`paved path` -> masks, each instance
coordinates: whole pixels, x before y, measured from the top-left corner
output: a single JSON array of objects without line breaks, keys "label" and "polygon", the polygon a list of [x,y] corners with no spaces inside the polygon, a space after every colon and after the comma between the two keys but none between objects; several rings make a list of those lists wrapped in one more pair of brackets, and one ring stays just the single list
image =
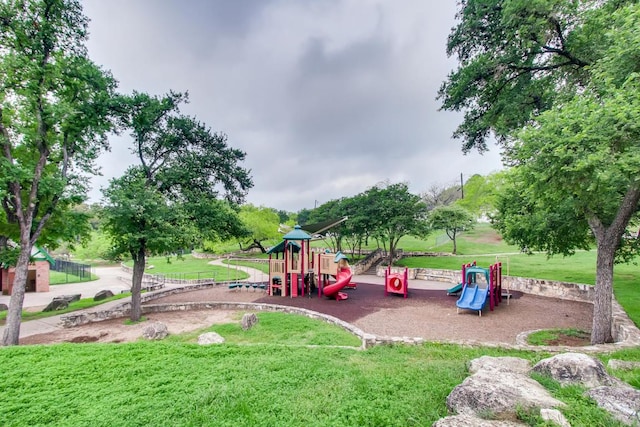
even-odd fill
[{"label": "paved path", "polygon": [[250,276],[248,278],[243,280],[239,280],[240,282],[265,283],[269,281],[269,275],[257,269],[252,268],[244,266],[239,266],[233,265],[231,266],[223,261],[223,259],[216,259],[209,262],[209,264],[221,266],[226,267],[230,270],[239,270],[245,272]]},{"label": "paved path", "polygon": [[[64,295],[81,294],[81,298],[87,298],[92,297],[101,290],[110,290],[115,294],[119,294],[123,291],[129,290],[130,286],[130,275],[118,267],[99,267],[95,268],[95,274],[99,277],[95,281],[58,285],[50,285],[50,292],[29,292],[25,294],[23,306],[25,308],[44,307],[50,303],[53,298]],[[0,295],[0,302],[9,305],[10,300],[10,296],[6,295]]]},{"label": "paved path", "polygon": [[[119,294],[123,291],[129,290],[131,277],[129,273],[125,272],[120,266],[115,267],[99,267],[95,269],[95,274],[100,278],[95,281],[51,286],[49,292],[26,293],[23,306],[24,309],[40,310],[48,305],[54,297],[65,295],[81,294],[81,298],[91,298],[101,290],[110,290],[115,294]],[[20,337],[56,331],[62,327],[60,318],[62,314],[37,320],[25,321],[21,323]],[[409,279],[409,289],[426,289],[445,290],[452,286],[450,283]],[[232,268],[244,271],[250,276],[243,281],[253,282],[268,282],[268,275],[253,268],[239,266]],[[355,275],[352,282],[384,285],[384,277],[369,275]],[[130,297],[102,304],[99,309],[107,309],[111,307],[128,301]],[[10,296],[0,295],[0,302],[9,305]],[[224,265],[220,260],[214,260],[211,264]],[[182,286],[169,284],[164,289],[173,287],[178,288]],[[4,324],[0,329],[0,337],[4,332]],[[95,307],[86,310],[95,311]]]},{"label": "paved path", "polygon": [[[118,266],[116,267],[99,267],[94,270],[99,279],[93,281],[60,285],[52,285],[49,292],[30,292],[25,294],[23,308],[38,311],[46,307],[56,296],[80,294],[82,298],[91,298],[101,290],[111,290],[115,295],[130,289],[130,276]],[[25,321],[21,323],[20,337],[50,332],[61,329],[61,314],[37,320]],[[108,308],[127,301],[127,298],[105,303],[99,307]],[[10,296],[0,294],[0,302],[9,306]],[[0,328],[0,337],[4,332],[4,324]]]}]

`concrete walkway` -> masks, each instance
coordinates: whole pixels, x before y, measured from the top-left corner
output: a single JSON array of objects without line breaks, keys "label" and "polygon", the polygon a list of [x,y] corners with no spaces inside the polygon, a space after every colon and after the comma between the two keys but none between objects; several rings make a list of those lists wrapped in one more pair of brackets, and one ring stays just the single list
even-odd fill
[{"label": "concrete walkway", "polygon": [[[27,310],[40,311],[48,305],[57,296],[81,294],[81,298],[91,298],[101,290],[109,290],[115,294],[119,294],[130,289],[130,276],[118,266],[116,267],[99,267],[94,270],[99,279],[93,281],[60,285],[52,285],[49,292],[30,292],[25,294],[23,309]],[[27,336],[55,331],[61,328],[61,314],[37,320],[25,321],[21,323],[20,338]],[[130,297],[102,304],[100,309],[109,308],[127,301]],[[9,306],[11,297],[7,295],[0,295],[0,302]],[[5,326],[0,327],[0,334],[4,333]],[[95,310],[94,307],[86,310]]]},{"label": "concrete walkway", "polygon": [[[129,274],[124,271],[118,266],[114,267],[101,267],[95,268],[95,273],[99,278],[94,281],[59,285],[50,285],[50,292],[29,292],[25,294],[23,306],[25,309],[39,307],[45,308],[52,300],[55,297],[66,295],[81,294],[81,298],[87,298],[92,297],[98,292],[102,290],[109,290],[115,294],[119,294],[123,291],[129,290],[131,278]],[[8,307],[10,300],[10,296],[6,295],[0,295],[0,303],[5,303]]]}]

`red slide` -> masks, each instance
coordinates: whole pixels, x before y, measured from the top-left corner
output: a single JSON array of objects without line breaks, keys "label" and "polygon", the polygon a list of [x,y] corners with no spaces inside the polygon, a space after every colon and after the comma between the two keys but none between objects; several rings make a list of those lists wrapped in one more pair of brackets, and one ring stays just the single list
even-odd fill
[{"label": "red slide", "polygon": [[340,300],[344,300],[348,298],[348,294],[340,292],[345,286],[349,285],[353,275],[350,269],[341,269],[337,274],[335,283],[328,285],[323,287],[323,293],[326,297],[333,298]]}]

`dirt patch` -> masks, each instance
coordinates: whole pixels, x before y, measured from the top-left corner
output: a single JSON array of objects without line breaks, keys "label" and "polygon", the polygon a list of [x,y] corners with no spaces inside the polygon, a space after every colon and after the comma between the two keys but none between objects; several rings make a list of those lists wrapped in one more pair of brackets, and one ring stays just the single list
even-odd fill
[{"label": "dirt patch", "polygon": [[560,334],[558,338],[553,340],[548,341],[545,345],[552,346],[568,346],[575,347],[586,346],[590,345],[590,334],[585,337],[579,337],[561,334]]},{"label": "dirt patch", "polygon": [[[344,301],[337,301],[318,296],[294,298],[267,295],[263,292],[250,290],[231,291],[222,286],[204,290],[180,293],[153,301],[153,304],[184,302],[229,301],[255,302],[295,306],[327,314],[353,324],[367,333],[385,336],[421,337],[427,340],[515,344],[517,335],[522,332],[543,329],[577,329],[587,331],[591,329],[593,308],[591,304],[515,293],[508,305],[505,299],[493,312],[487,308],[480,315],[475,311],[456,309],[456,297],[446,295],[445,291],[410,289],[407,300],[398,295],[385,296],[382,285],[358,284],[357,289],[345,291],[350,297]],[[20,343],[27,344],[62,342],[70,342],[74,339],[84,342],[120,342],[140,339],[146,322],[135,325],[125,325],[123,318],[62,330],[49,334],[24,338]],[[215,323],[238,321],[239,317],[233,311],[212,310],[208,311],[185,311],[153,314],[149,316],[149,321],[161,321],[167,324],[170,334],[177,334],[209,326]]]},{"label": "dirt patch", "polygon": [[20,344],[47,344],[68,342],[73,343],[86,343],[93,342],[110,343],[129,342],[142,339],[142,332],[151,322],[158,321],[165,323],[170,334],[179,334],[189,332],[215,324],[227,323],[235,321],[235,311],[227,310],[217,310],[213,311],[188,311],[160,313],[147,316],[145,321],[134,324],[127,324],[126,319],[118,319],[103,321],[72,328],[64,328],[51,333],[34,335],[20,339]]},{"label": "dirt patch", "polygon": [[568,346],[577,347],[590,345],[591,335],[589,332],[574,330],[552,330],[547,330],[546,332],[550,338],[536,340],[542,343],[538,345],[553,346]]}]

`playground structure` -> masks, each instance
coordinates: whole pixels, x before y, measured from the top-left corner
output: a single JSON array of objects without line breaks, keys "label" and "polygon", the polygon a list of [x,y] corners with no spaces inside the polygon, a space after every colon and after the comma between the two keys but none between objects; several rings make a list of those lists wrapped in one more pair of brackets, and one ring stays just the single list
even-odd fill
[{"label": "playground structure", "polygon": [[[490,265],[488,269],[479,267],[474,264],[467,264],[462,266],[462,270],[463,282],[457,286],[461,287],[459,299],[456,301],[457,313],[461,309],[477,310],[480,317],[482,312],[488,301],[491,312],[500,303],[503,295],[502,290],[502,266],[500,262]],[[454,293],[456,286],[448,290],[448,294]],[[484,281],[478,280],[483,278]]]},{"label": "playground structure", "polygon": [[466,269],[471,267],[475,267],[476,265],[476,260],[471,263],[463,264],[461,268],[461,280],[459,283],[452,287],[447,290],[447,295],[454,295],[458,296],[461,291],[466,280]]},{"label": "playground structure", "polygon": [[404,273],[391,273],[391,267],[389,266],[385,272],[385,295],[386,297],[389,293],[400,294],[405,298],[407,298],[408,294],[408,268],[405,268]]},{"label": "playground structure", "polygon": [[[310,245],[311,236],[299,227],[295,225],[295,229],[283,236],[283,241],[269,250],[269,273],[268,294],[272,296],[278,294],[284,297],[288,296],[292,298],[306,295],[310,297],[317,287],[318,297],[323,295],[337,300],[343,300],[348,298],[347,294],[340,291],[344,288],[351,285],[352,273],[346,261],[347,257],[339,252],[336,254],[325,252],[316,253],[311,250]],[[334,277],[336,282],[330,283],[330,277]]]}]

